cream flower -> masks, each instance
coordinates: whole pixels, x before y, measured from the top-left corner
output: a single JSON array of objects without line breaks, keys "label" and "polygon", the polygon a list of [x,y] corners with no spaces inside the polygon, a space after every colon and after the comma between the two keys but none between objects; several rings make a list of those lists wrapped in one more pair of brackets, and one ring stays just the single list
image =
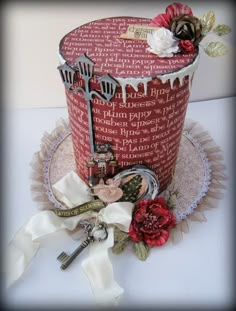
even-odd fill
[{"label": "cream flower", "polygon": [[179,50],[178,41],[173,38],[173,33],[167,29],[163,27],[158,28],[158,29],[147,35],[147,42],[149,46],[148,51],[152,53],[156,54],[160,57],[172,57],[175,52],[176,54]]}]

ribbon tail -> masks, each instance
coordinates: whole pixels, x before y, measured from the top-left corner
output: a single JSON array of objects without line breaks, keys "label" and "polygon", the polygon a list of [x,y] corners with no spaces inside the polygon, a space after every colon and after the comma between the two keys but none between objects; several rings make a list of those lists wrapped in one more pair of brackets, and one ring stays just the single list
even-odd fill
[{"label": "ribbon tail", "polygon": [[101,306],[115,306],[119,304],[122,295],[124,291],[118,284],[114,279],[113,268],[109,256],[108,252],[109,248],[113,246],[114,242],[114,228],[110,227],[108,230],[108,239],[103,242],[96,242],[92,245],[90,249],[90,253],[89,257],[82,262],[82,267],[90,282],[91,287],[97,304]]},{"label": "ribbon tail", "polygon": [[42,238],[51,234],[53,234],[60,230],[74,230],[78,224],[80,220],[86,219],[97,215],[97,213],[90,211],[83,214],[72,217],[65,218],[61,218],[57,216],[51,211],[43,211],[33,216],[24,227],[21,228],[16,234],[14,238],[9,244],[6,253],[6,260],[5,264],[6,268],[6,283],[7,287],[11,286],[16,280],[20,278],[33,258],[40,247]]},{"label": "ribbon tail", "polygon": [[35,241],[33,243],[31,235],[25,232],[25,228],[22,228],[16,235],[14,239],[10,243],[7,250],[6,263],[6,284],[7,288],[11,286],[17,279],[19,279],[37,252],[40,247],[40,243]]}]

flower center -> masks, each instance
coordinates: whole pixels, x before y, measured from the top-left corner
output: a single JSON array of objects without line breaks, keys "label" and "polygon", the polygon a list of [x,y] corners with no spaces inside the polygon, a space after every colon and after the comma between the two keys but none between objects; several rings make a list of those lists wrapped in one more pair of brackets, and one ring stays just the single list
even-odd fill
[{"label": "flower center", "polygon": [[150,230],[157,229],[160,227],[160,221],[162,217],[163,216],[158,216],[150,214],[147,214],[143,223],[143,225],[146,230]]}]

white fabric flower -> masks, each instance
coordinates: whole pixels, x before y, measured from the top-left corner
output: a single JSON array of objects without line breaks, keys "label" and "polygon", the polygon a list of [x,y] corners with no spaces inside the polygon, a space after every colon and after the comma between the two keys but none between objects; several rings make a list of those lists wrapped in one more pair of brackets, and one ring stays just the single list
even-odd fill
[{"label": "white fabric flower", "polygon": [[178,40],[173,39],[173,33],[167,29],[163,27],[158,28],[158,29],[147,35],[147,42],[149,46],[148,51],[152,53],[156,54],[160,57],[172,57],[175,52],[176,54],[179,50],[178,44]]}]

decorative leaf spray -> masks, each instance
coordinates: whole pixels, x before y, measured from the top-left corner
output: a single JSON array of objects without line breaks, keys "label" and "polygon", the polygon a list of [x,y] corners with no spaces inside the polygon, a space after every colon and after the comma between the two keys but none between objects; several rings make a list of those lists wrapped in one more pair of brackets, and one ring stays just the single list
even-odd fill
[{"label": "decorative leaf spray", "polygon": [[[166,57],[171,50],[170,57],[172,52],[174,54],[179,52],[186,53],[192,53],[199,45],[202,46],[200,43],[206,36],[212,33],[221,36],[229,34],[231,32],[231,28],[224,24],[216,25],[216,20],[215,13],[212,11],[206,12],[203,16],[199,18],[193,15],[191,8],[186,5],[179,3],[173,3],[167,7],[165,13],[157,15],[151,22],[151,26],[159,27],[147,36],[147,42],[149,45],[148,51],[152,53],[156,54],[160,57]],[[210,42],[205,46],[203,48],[207,55],[213,57],[222,56],[226,54],[228,50],[222,42],[214,41],[216,42]],[[168,50],[164,40],[162,31],[164,28],[168,35],[168,39],[166,36],[166,41],[170,40],[170,36],[173,41],[170,47],[168,44]],[[178,47],[176,51],[176,43]]]}]

